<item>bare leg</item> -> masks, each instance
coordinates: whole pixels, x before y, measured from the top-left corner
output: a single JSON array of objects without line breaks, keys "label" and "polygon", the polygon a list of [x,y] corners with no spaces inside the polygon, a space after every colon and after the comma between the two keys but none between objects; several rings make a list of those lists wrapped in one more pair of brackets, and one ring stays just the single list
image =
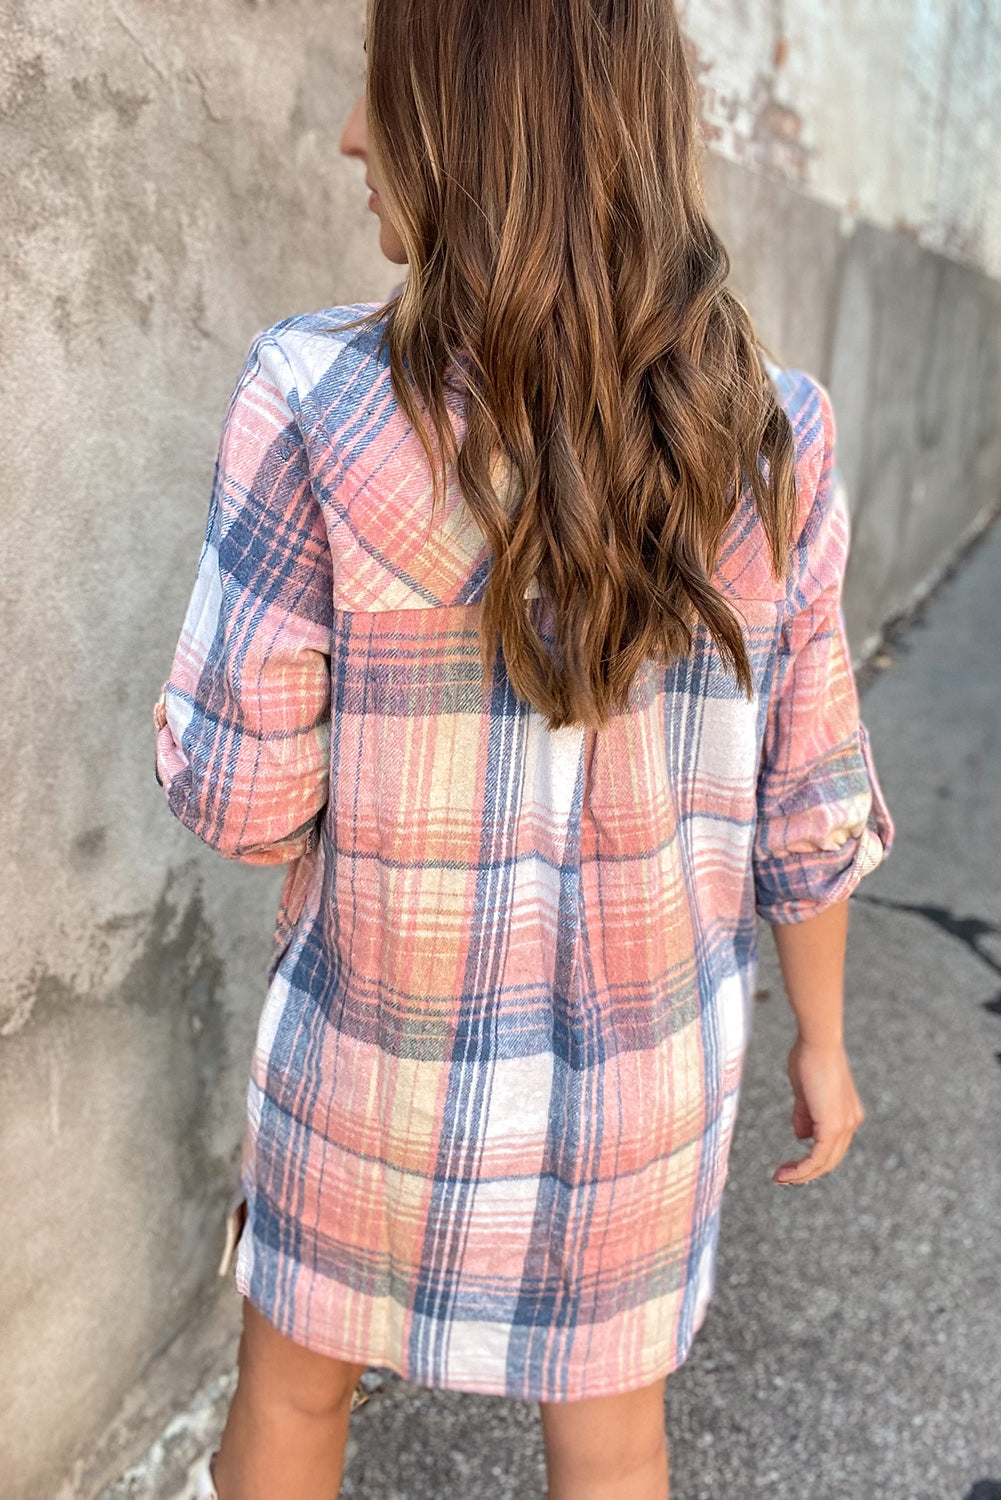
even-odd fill
[{"label": "bare leg", "polygon": [[244,1298],[243,1332],[240,1345],[238,1382],[214,1467],[214,1479],[220,1500],[336,1500],[341,1484],[352,1394],[365,1366],[350,1364],[309,1351],[283,1336]]},{"label": "bare leg", "polygon": [[665,1381],[663,1377],[653,1384],[624,1394],[559,1403],[541,1403],[540,1407],[548,1474],[547,1500],[669,1500],[669,1467],[663,1403]]}]

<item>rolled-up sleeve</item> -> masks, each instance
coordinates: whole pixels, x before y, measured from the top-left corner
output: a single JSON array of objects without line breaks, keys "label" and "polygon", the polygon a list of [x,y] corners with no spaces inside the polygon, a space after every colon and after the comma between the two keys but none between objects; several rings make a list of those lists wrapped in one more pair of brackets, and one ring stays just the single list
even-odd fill
[{"label": "rolled-up sleeve", "polygon": [[223,424],[204,537],[193,589],[170,670],[154,708],[155,774],[175,818],[224,857],[256,864],[286,864],[312,848],[318,838],[318,820],[327,799],[330,737],[330,647],[332,612],[332,564],[324,518],[311,486],[307,452],[295,415],[298,405],[286,358],[272,333],[253,342]]},{"label": "rolled-up sleeve", "polygon": [[835,420],[827,392],[816,384],[815,460],[804,469],[815,477],[815,493],[793,552],[757,783],[757,816],[753,852],[756,910],[771,925],[802,921],[849,895],[890,851],[895,827],[878,779],[867,730],[861,719],[841,601],[850,534],[849,510],[835,464]]}]

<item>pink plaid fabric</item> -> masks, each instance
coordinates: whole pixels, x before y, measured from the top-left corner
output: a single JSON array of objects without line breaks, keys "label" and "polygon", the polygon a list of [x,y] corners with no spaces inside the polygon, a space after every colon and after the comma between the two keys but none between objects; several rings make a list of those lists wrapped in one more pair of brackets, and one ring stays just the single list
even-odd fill
[{"label": "pink plaid fabric", "polygon": [[[796,922],[847,896],[890,850],[894,833],[859,710],[840,604],[850,520],[834,462],[834,423],[827,391],[802,371],[773,372],[796,434],[799,519],[786,577],[776,581],[749,493],[743,494],[724,538],[715,579],[742,614],[756,692],[747,702],[701,626],[688,656],[665,668],[648,661],[635,679],[629,706],[604,729],[547,731],[539,713],[514,695],[499,652],[483,688],[476,631],[490,556],[453,476],[444,512],[430,528],[430,472],[393,393],[376,329],[344,331],[338,324],[375,304],[357,304],[286,320],[256,338],[227,413],[195,587],[156,715],[156,772],[174,817],[229,859],[288,865],[250,1083],[242,1178],[249,1212],[237,1255],[237,1286],[286,1335],[325,1354],[394,1368],[416,1383],[539,1400],[564,1400],[630,1390],[684,1361],[711,1299],[719,1216],[757,975],[757,921]],[[527,604],[548,639],[553,620],[537,594]]]}]

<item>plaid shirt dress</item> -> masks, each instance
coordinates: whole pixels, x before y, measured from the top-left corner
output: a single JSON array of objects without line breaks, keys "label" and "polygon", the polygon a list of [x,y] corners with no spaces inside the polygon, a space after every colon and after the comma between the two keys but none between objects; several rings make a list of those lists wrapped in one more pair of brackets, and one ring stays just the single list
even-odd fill
[{"label": "plaid shirt dress", "polygon": [[[654,1380],[684,1362],[712,1294],[720,1209],[757,976],[758,920],[794,923],[849,895],[890,849],[894,832],[859,711],[840,601],[850,520],[834,463],[834,418],[826,389],[803,371],[772,370],[795,433],[798,518],[787,578],[775,580],[749,490],[742,495],[721,547],[714,580],[742,615],[756,692],[748,702],[701,625],[689,654],[666,668],[649,660],[634,679],[629,706],[602,729],[547,730],[538,711],[514,695],[499,652],[483,689],[476,628],[490,560],[485,539],[450,474],[446,506],[430,528],[431,470],[393,392],[376,330],[337,326],[378,304],[360,302],[285,320],[255,338],[225,418],[201,558],[169,676],[156,707],[156,775],[173,816],[227,859],[287,866],[251,1075],[241,1177],[248,1213],[237,1252],[237,1287],[279,1330],[303,1346],[354,1362],[388,1366],[420,1385],[554,1402],[622,1392]],[[553,639],[543,599],[528,593],[543,638]]]}]

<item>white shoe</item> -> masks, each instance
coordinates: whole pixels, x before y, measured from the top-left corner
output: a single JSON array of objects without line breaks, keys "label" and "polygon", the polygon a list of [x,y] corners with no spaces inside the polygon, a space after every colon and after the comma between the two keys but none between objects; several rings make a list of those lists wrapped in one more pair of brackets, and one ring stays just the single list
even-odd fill
[{"label": "white shoe", "polygon": [[193,1500],[219,1500],[212,1476],[211,1465],[216,1453],[212,1453],[205,1456],[196,1472],[194,1481]]}]

